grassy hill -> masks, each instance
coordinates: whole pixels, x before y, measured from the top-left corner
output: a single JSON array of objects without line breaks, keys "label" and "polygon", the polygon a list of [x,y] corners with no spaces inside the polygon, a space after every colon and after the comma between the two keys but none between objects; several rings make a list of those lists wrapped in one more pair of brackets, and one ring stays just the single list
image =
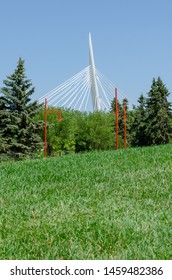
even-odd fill
[{"label": "grassy hill", "polygon": [[0,167],[0,259],[135,259],[172,259],[172,144],[155,147],[88,153],[36,160],[2,163]]}]

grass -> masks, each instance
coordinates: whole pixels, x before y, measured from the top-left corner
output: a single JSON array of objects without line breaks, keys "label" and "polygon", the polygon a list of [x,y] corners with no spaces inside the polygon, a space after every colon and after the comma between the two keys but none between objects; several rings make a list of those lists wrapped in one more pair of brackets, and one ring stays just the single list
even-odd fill
[{"label": "grass", "polygon": [[0,164],[0,259],[69,259],[129,259],[172,259],[172,144],[154,147],[89,153],[36,160],[31,160],[20,162],[8,162]]}]

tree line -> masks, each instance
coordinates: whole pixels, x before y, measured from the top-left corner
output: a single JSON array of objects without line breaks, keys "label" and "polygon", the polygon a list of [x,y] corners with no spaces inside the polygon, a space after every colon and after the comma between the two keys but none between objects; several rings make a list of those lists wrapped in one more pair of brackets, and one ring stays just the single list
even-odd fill
[{"label": "tree line", "polygon": [[[32,101],[31,97],[35,90],[31,82],[25,75],[24,61],[20,58],[13,74],[3,81],[4,85],[1,89],[0,102],[0,160],[19,159],[34,157],[40,157],[43,153],[43,129],[44,125],[43,118],[43,104],[39,105],[37,101]],[[62,114],[63,120],[58,123],[56,115],[49,115],[47,128],[48,134],[48,152],[50,156],[59,153],[80,152],[96,150],[110,150],[115,149],[115,132],[116,128],[115,115],[115,98],[111,104],[110,112],[99,111],[91,113],[76,111],[62,108]],[[171,104],[168,100],[170,93],[159,76],[157,79],[153,78],[151,87],[145,98],[142,94],[138,99],[138,105],[132,107],[132,109],[127,108],[127,147],[133,147],[166,144],[172,142],[172,108]],[[123,115],[123,104],[118,101],[119,111],[119,148],[123,147],[124,128]]]}]

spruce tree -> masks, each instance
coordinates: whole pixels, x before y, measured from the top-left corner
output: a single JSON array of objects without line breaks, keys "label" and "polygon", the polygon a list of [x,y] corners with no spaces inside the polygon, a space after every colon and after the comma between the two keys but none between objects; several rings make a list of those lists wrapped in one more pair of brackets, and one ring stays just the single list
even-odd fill
[{"label": "spruce tree", "polygon": [[146,102],[146,98],[141,94],[138,100],[139,105],[136,107],[135,105],[131,113],[131,133],[130,131],[131,137],[131,145],[134,146],[145,146],[147,145],[146,128],[147,123],[146,121],[147,115]]},{"label": "spruce tree", "polygon": [[160,77],[159,76],[157,80],[153,79],[151,89],[148,93],[147,104],[147,113],[148,111],[147,120],[147,129],[146,127],[147,141],[148,145],[160,144],[164,144],[169,143],[172,136],[172,118],[171,103],[167,101],[170,94],[166,87],[163,83]]},{"label": "spruce tree", "polygon": [[7,123],[10,124],[9,111],[7,110],[5,110],[5,101],[3,97],[0,97],[0,161],[2,160],[6,160],[8,159],[7,152],[7,148],[8,146],[7,141],[7,137],[6,139],[5,134],[7,135],[7,129],[6,131]]},{"label": "spruce tree", "polygon": [[[129,110],[128,101],[125,97],[120,104],[119,100],[118,103],[118,134],[120,138],[119,137],[120,143],[121,144],[119,146],[123,147],[124,129],[124,102],[126,103],[127,119],[127,145],[129,145],[130,141],[129,131],[130,123],[130,114]],[[111,103],[110,112],[114,114],[115,120],[116,118],[116,98],[114,98]],[[116,124],[114,120],[114,134],[116,130]]]},{"label": "spruce tree", "polygon": [[30,97],[34,92],[34,88],[32,85],[31,81],[26,78],[25,74],[24,61],[20,58],[18,62],[17,67],[12,75],[7,77],[4,81],[4,86],[1,90],[2,95],[0,98],[0,135],[2,144],[0,149],[1,157],[5,155],[11,158],[18,159],[29,156],[33,155],[40,147],[41,143],[41,139],[39,135],[40,129],[42,129],[42,123],[39,121],[34,121],[33,118],[38,112],[40,108],[36,101],[32,102]]},{"label": "spruce tree", "polygon": [[[123,107],[122,102],[121,104],[118,100],[118,124],[119,134],[122,138],[123,136]],[[114,98],[111,103],[110,112],[113,112],[114,114],[115,119],[116,117],[116,98]],[[114,132],[116,129],[116,125],[114,121]],[[126,99],[125,101],[127,101]]]}]

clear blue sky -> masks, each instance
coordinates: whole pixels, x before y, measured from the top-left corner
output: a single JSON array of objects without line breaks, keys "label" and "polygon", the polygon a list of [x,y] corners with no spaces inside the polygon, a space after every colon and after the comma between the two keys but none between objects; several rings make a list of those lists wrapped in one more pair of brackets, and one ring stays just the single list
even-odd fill
[{"label": "clear blue sky", "polygon": [[[35,92],[33,98],[37,99],[87,66],[89,61],[88,50],[88,33],[91,32],[95,58],[96,67],[117,86],[125,92],[129,100],[130,105],[137,104],[137,100],[141,93],[146,94],[150,89],[153,77],[160,76],[168,89],[172,93],[172,2],[171,0],[0,0],[0,9],[1,13],[0,20],[0,86],[3,86],[3,82],[7,75],[11,75],[15,69],[19,56],[25,60],[26,75],[32,82],[35,87]],[[172,94],[168,100],[172,101]]]}]

